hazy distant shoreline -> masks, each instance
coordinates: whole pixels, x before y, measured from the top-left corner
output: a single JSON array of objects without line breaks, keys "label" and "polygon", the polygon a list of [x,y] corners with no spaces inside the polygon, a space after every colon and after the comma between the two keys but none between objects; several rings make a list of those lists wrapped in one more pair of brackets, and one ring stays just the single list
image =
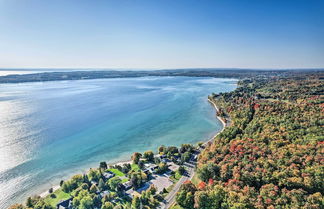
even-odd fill
[{"label": "hazy distant shoreline", "polygon": [[[116,78],[130,78],[134,77],[157,76],[177,76],[200,77],[207,77],[230,78],[241,78],[253,76],[257,75],[261,77],[264,76],[277,76],[281,77],[286,76],[293,74],[302,74],[306,72],[315,72],[324,71],[324,69],[298,69],[268,70],[246,69],[206,69],[185,69],[163,70],[156,70],[150,71],[146,70],[136,71],[127,70],[123,71],[111,70],[78,70],[74,69],[70,71],[63,72],[45,71],[41,72],[33,71],[31,68],[30,71],[19,70],[15,71],[20,73],[10,74],[0,76],[0,83],[13,83],[36,82],[54,81],[71,80],[84,80],[93,79]],[[13,70],[5,70],[1,72],[16,72]],[[35,73],[28,73],[33,72]]]}]

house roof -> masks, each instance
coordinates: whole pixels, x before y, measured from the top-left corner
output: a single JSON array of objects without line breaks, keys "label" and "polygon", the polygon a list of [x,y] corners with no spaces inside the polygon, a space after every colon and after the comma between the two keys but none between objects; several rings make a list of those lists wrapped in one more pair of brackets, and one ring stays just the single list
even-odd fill
[{"label": "house roof", "polygon": [[70,199],[60,201],[57,205],[57,208],[68,208],[70,205],[71,200],[72,202],[72,198],[68,198]]}]

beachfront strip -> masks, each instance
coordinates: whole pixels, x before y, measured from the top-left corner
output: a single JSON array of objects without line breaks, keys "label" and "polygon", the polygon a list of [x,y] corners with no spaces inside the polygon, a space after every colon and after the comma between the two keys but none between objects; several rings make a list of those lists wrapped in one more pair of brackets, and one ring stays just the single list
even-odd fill
[{"label": "beachfront strip", "polygon": [[182,183],[186,180],[192,178],[198,155],[204,146],[203,142],[195,146],[188,144],[184,144],[179,148],[174,146],[166,147],[161,145],[158,149],[158,154],[155,154],[151,151],[147,151],[142,154],[137,152],[131,156],[132,161],[110,165],[101,161],[98,168],[92,168],[85,174],[79,174],[74,176],[68,180],[60,182],[60,186],[56,188],[50,188],[46,195],[29,197],[25,203],[26,207],[20,204],[13,205],[11,208],[50,208],[67,209],[78,208],[82,209],[89,208],[100,208],[104,209],[123,208],[168,208],[174,201],[175,195]]}]

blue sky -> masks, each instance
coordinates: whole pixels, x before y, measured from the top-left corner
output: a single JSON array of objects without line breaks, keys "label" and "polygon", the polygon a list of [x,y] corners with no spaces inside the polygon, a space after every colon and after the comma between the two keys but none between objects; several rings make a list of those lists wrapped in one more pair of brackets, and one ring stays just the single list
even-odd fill
[{"label": "blue sky", "polygon": [[257,68],[295,68],[324,67],[324,0],[215,0],[211,1],[203,0],[103,0],[0,0],[0,68],[25,68],[48,67],[58,68],[62,67],[71,68],[166,68],[214,67]]}]

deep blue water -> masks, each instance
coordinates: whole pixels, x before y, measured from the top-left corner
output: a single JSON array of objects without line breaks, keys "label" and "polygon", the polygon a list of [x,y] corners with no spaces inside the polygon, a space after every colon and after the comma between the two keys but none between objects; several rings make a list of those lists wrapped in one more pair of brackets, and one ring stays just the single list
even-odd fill
[{"label": "deep blue water", "polygon": [[73,174],[81,172],[90,167],[97,166],[99,161],[106,160],[111,163],[121,160],[129,160],[131,153],[135,151],[155,150],[159,145],[180,145],[184,143],[194,143],[205,140],[221,130],[222,126],[215,116],[215,111],[207,101],[207,97],[210,93],[230,91],[236,88],[236,80],[230,79],[207,78],[171,77],[146,77],[142,78],[133,78],[69,81],[59,81],[39,83],[5,84],[0,84],[0,208],[4,208],[17,201],[23,201],[28,196],[39,193],[59,183],[60,179],[65,179]]}]

